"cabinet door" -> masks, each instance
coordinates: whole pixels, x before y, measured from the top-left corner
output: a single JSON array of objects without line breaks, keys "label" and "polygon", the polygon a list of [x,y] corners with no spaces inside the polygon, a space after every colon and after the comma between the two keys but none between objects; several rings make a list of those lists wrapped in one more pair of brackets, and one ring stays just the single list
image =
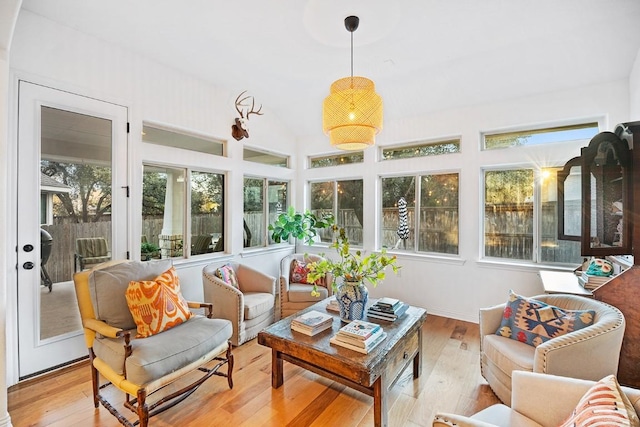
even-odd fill
[{"label": "cabinet door", "polygon": [[616,134],[609,132],[601,132],[592,139],[588,147],[582,148],[581,159],[582,189],[582,255],[592,255],[597,256],[631,254],[631,208],[630,204],[631,172],[631,157],[627,142],[619,138]]}]

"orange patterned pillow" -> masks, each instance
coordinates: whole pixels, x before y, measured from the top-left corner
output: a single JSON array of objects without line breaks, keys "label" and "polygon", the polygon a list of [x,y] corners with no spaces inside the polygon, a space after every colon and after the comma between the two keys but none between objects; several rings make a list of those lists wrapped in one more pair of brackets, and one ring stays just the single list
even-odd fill
[{"label": "orange patterned pillow", "polygon": [[154,335],[183,323],[192,316],[187,303],[181,294],[179,280],[174,267],[172,267],[161,275],[150,281],[131,281],[126,291],[126,300],[137,327],[137,338],[142,338]]},{"label": "orange patterned pillow", "polygon": [[609,375],[598,382],[588,390],[578,403],[576,407],[569,418],[563,423],[561,427],[582,427],[599,425],[612,427],[621,426],[636,426],[640,425],[640,421],[634,407],[620,387],[614,375]]}]

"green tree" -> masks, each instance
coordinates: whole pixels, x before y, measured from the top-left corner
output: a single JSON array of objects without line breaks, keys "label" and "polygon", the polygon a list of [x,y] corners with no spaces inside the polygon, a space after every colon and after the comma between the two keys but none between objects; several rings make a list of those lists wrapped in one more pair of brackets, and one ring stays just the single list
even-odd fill
[{"label": "green tree", "polygon": [[97,165],[56,162],[47,160],[41,160],[41,172],[46,175],[66,185],[71,188],[71,192],[59,194],[58,199],[62,205],[62,209],[58,208],[58,212],[62,211],[76,223],[99,221],[103,215],[110,212],[112,199],[111,176],[111,168]]}]

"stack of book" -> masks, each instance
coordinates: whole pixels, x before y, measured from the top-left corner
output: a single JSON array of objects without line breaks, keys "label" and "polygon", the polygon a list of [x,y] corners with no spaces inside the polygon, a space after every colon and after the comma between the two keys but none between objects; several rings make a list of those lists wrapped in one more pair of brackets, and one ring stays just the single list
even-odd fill
[{"label": "stack of book", "polygon": [[583,271],[581,275],[582,276],[578,276],[578,281],[585,289],[590,290],[594,290],[608,281],[614,277],[612,276],[598,276],[590,275]]},{"label": "stack of book", "polygon": [[394,321],[405,313],[409,306],[398,299],[384,297],[379,300],[373,305],[368,308],[367,315],[370,318],[378,319],[388,321]]},{"label": "stack of book", "polygon": [[298,332],[311,336],[332,327],[334,317],[328,314],[313,310],[296,317],[291,322],[291,329]]},{"label": "stack of book", "polygon": [[338,303],[335,297],[334,297],[330,299],[326,306],[326,310],[334,312],[338,312],[340,311]]},{"label": "stack of book", "polygon": [[330,339],[330,343],[350,349],[361,353],[366,354],[383,341],[387,335],[379,325],[361,320],[355,320],[340,328],[339,332]]}]

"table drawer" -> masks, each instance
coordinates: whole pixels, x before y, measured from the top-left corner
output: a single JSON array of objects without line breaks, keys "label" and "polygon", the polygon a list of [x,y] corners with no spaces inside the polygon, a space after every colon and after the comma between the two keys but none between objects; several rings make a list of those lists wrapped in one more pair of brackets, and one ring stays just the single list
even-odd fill
[{"label": "table drawer", "polygon": [[398,376],[408,364],[412,362],[413,358],[418,351],[420,329],[418,329],[396,346],[390,354],[387,363],[387,367],[386,371],[387,379],[389,385],[395,381]]}]

